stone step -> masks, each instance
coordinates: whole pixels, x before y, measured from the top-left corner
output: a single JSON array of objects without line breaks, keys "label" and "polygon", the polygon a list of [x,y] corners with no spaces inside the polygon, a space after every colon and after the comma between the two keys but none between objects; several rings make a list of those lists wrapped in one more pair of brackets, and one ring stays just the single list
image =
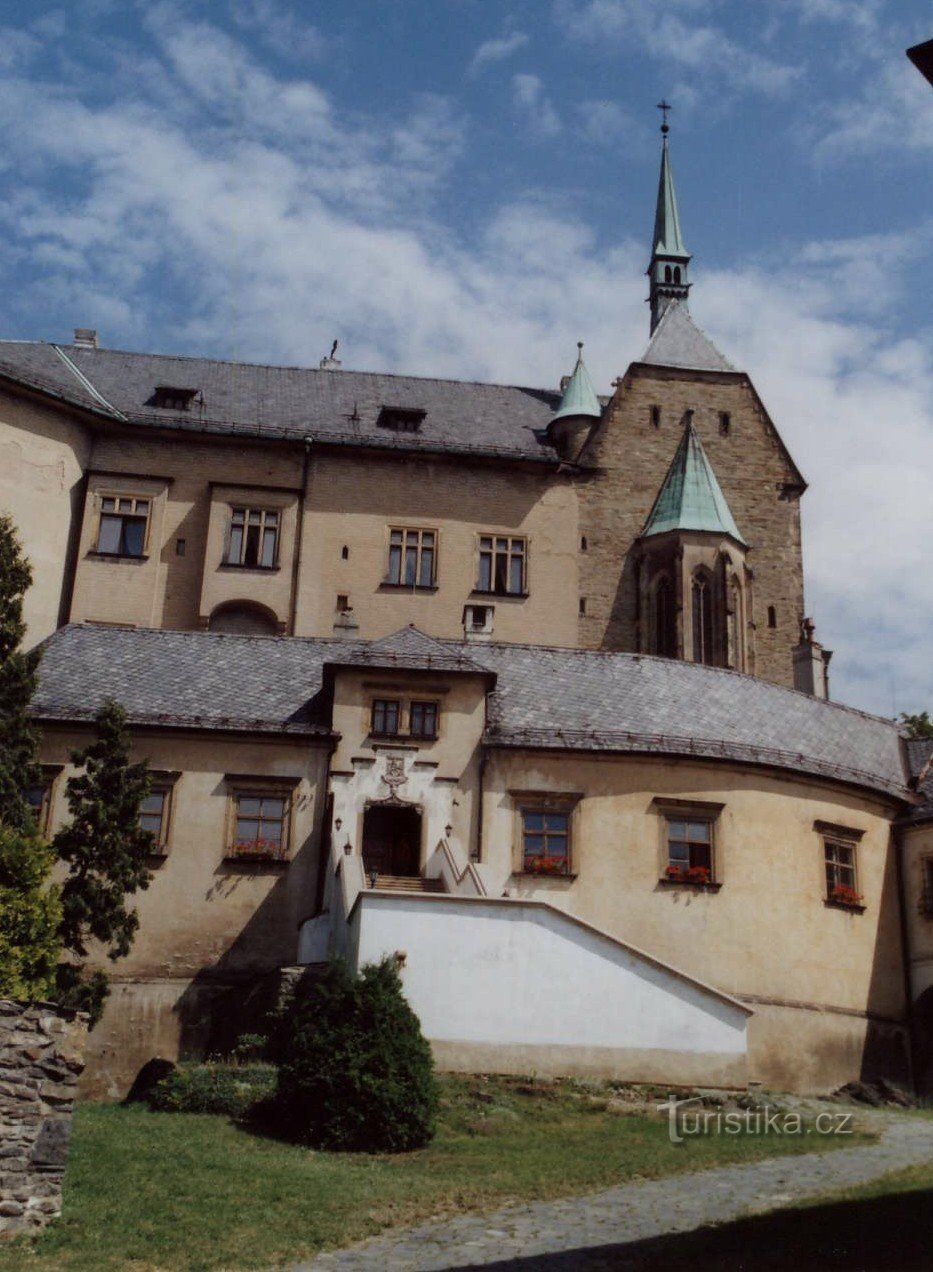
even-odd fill
[{"label": "stone step", "polygon": [[437,879],[431,879],[420,877],[394,876],[379,873],[376,877],[375,888],[379,890],[413,893],[438,893],[444,891],[442,882]]}]

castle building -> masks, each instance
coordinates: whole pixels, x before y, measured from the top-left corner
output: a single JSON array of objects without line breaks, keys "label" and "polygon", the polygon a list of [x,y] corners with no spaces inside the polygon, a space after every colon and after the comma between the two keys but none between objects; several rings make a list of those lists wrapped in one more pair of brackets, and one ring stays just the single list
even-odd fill
[{"label": "castle building", "polygon": [[214,1050],[252,1022],[277,976],[339,954],[353,966],[392,953],[440,1063],[450,1068],[607,1074],[642,1080],[820,1090],[860,1075],[919,1080],[933,1068],[933,782],[928,744],[905,741],[892,723],[827,701],[828,658],[805,617],[799,507],[806,485],[750,379],[718,351],[688,312],[690,284],[665,128],[649,277],[650,341],[605,397],[597,395],[581,354],[559,391],[353,372],[329,357],[316,369],[280,368],[99,349],[94,332],[76,331],[73,346],[13,341],[0,345],[0,506],[14,517],[36,577],[26,605],[31,641],[45,643],[35,714],[42,725],[46,782],[32,796],[46,830],[63,822],[70,749],[86,741],[94,713],[108,696],[122,702],[154,779],[142,822],[154,833],[153,884],[137,899],[142,923],[132,953],[113,968],[113,992],[93,1042],[88,1091],[119,1095],[146,1059]]}]

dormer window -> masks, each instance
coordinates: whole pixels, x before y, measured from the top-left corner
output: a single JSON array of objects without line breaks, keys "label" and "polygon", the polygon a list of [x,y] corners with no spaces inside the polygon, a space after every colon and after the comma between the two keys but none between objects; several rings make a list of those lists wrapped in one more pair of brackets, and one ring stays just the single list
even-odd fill
[{"label": "dormer window", "polygon": [[420,431],[421,424],[427,413],[424,409],[393,407],[383,405],[377,423],[379,427],[388,429],[396,432],[415,433]]},{"label": "dormer window", "polygon": [[188,410],[192,401],[198,395],[198,390],[193,388],[185,388],[173,386],[157,386],[149,404],[161,409],[181,411]]}]

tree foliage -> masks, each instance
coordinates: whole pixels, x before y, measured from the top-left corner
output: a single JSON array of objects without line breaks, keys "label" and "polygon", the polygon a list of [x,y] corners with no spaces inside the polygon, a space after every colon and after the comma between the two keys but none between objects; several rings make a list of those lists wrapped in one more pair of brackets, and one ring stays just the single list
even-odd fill
[{"label": "tree foliage", "polygon": [[62,887],[62,938],[65,948],[80,958],[86,957],[90,938],[102,943],[113,961],[128,954],[139,922],[135,909],[127,909],[126,897],[148,887],[152,876],[146,862],[154,844],[150,833],[139,826],[140,804],[150,790],[146,762],[130,764],[124,711],[116,702],[108,701],[96,715],[97,738],[89,747],[71,753],[72,762],[84,770],[67,780],[66,794],[72,821],[54,837],[53,847],[69,870]]},{"label": "tree foliage", "polygon": [[913,714],[902,712],[900,718],[908,738],[915,739],[933,737],[933,721],[927,711]]},{"label": "tree foliage", "polygon": [[27,789],[40,781],[41,773],[37,760],[38,735],[27,714],[28,705],[36,687],[40,651],[22,652],[19,648],[26,631],[23,615],[24,595],[31,581],[31,568],[23,555],[11,518],[0,514],[0,820],[7,826],[29,835],[35,832],[34,820],[26,796]]},{"label": "tree foliage", "polygon": [[419,1021],[404,997],[397,970],[390,960],[364,967],[359,977],[352,977],[342,962],[332,961],[323,977],[297,992],[284,1022],[278,1049],[280,1066],[276,1104],[280,1122],[301,1138],[318,1147],[337,1150],[399,1152],[424,1146],[434,1135],[438,1098],[430,1049],[421,1032]]},{"label": "tree foliage", "polygon": [[58,932],[61,915],[59,891],[48,881],[55,857],[51,847],[36,834],[0,823],[0,997],[24,1000],[53,998],[60,944]]}]

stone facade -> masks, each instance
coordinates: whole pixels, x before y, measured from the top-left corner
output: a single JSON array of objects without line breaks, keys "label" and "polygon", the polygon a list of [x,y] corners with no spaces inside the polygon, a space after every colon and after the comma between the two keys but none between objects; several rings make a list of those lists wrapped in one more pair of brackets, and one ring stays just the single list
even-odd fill
[{"label": "stone facade", "polygon": [[60,1214],[62,1183],[67,1158],[72,1114],[78,1079],[83,1069],[86,1028],[84,1018],[43,1003],[27,1005],[0,999],[0,1237],[38,1228]]}]

